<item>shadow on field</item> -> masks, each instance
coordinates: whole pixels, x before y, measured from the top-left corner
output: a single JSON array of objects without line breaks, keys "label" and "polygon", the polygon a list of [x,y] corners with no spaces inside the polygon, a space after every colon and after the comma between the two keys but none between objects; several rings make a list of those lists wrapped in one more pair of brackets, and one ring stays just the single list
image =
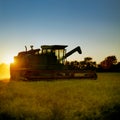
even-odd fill
[{"label": "shadow on field", "polygon": [[118,105],[116,105],[112,107],[105,107],[101,108],[101,118],[98,120],[120,120],[120,104]]},{"label": "shadow on field", "polygon": [[[76,120],[77,117],[77,120],[120,120],[120,105],[116,105],[112,107],[105,106],[100,108],[100,112],[99,116],[95,116],[97,115],[93,113],[92,115],[87,115],[83,113],[77,112],[75,115],[74,113],[74,117],[70,119],[70,118],[68,119],[72,120]],[[39,120],[67,120],[67,116],[64,116],[64,111],[63,111],[56,109],[56,107],[51,110],[52,114],[53,115],[48,117],[50,118],[45,119],[47,118],[42,118],[42,119],[40,118],[40,114],[38,115],[32,114],[32,113],[28,115],[27,114],[23,114],[15,115],[5,112],[1,113],[3,112],[0,113],[0,120],[28,120],[26,119],[33,120],[37,120],[35,119]]]}]

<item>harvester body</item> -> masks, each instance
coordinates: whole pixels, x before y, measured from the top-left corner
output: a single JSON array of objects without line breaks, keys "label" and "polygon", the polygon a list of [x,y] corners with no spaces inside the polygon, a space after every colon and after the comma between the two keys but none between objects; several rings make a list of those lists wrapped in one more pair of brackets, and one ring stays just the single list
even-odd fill
[{"label": "harvester body", "polygon": [[13,62],[10,66],[10,72],[11,80],[24,80],[28,81],[32,80],[33,81],[47,79],[45,80],[54,79],[71,79],[76,78],[74,79],[87,78],[91,78],[96,79],[97,76],[95,72],[90,70],[91,71],[76,70],[72,69],[71,70],[69,66],[65,64],[66,62],[66,58],[73,54],[73,53],[77,51],[80,55],[82,52],[79,46],[67,53],[66,54],[66,49],[67,45],[44,45],[40,47],[42,48],[40,49],[33,49],[33,46],[31,46],[31,50],[27,51],[27,47],[25,47],[26,49],[25,51],[19,52],[17,56],[14,57],[14,64]]}]

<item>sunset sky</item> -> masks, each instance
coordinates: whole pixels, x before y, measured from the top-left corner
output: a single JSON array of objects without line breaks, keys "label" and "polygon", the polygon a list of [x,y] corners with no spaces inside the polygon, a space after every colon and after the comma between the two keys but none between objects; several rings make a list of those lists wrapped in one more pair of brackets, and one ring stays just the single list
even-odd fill
[{"label": "sunset sky", "polygon": [[34,48],[40,48],[41,45],[53,45],[51,44],[60,45],[68,45],[67,51],[68,51],[80,45],[82,50],[82,55],[75,54],[68,58],[68,60],[76,60],[80,61],[89,56],[93,58],[94,61],[100,62],[106,57],[110,55],[115,55],[120,62],[120,0],[0,0],[0,62],[7,62],[15,56],[19,51],[23,51],[25,44],[29,48],[30,45],[34,45]]}]

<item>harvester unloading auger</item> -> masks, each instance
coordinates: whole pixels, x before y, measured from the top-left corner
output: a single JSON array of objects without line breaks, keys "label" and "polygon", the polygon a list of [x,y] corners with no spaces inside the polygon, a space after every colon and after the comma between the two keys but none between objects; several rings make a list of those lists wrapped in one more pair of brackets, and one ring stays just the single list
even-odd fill
[{"label": "harvester unloading auger", "polygon": [[73,69],[69,66],[71,65],[64,64],[66,63],[66,58],[73,54],[73,53],[77,51],[80,55],[82,52],[79,46],[67,53],[66,54],[66,49],[67,45],[44,45],[40,47],[42,48],[40,49],[33,49],[33,46],[31,46],[31,50],[27,51],[27,47],[25,45],[26,50],[18,53],[18,55],[14,57],[14,64],[13,62],[10,66],[10,72],[11,80],[24,80],[28,81],[32,80],[33,81],[47,79],[45,80],[54,79],[78,79],[87,78],[96,79],[97,77],[96,72],[91,70],[79,70]]}]

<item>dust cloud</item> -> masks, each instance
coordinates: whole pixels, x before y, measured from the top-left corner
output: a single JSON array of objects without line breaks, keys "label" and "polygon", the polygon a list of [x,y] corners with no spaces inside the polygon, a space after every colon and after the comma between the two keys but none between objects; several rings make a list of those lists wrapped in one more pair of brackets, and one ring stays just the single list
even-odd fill
[{"label": "dust cloud", "polygon": [[10,77],[10,65],[9,64],[1,63],[0,66],[0,81],[4,79],[9,79]]}]

